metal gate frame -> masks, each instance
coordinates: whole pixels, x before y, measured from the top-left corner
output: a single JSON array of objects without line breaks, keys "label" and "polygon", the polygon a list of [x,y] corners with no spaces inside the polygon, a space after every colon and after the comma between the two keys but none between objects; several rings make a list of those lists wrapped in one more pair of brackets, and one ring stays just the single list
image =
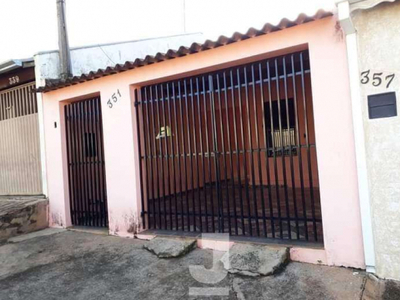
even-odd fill
[{"label": "metal gate frame", "polygon": [[[315,141],[311,141],[313,125],[312,103],[306,93],[306,78],[310,73],[308,50],[201,75],[143,87],[135,91],[135,102],[138,134],[143,228],[154,229],[208,232],[228,232],[232,235],[255,236],[321,242],[323,237],[318,185]],[[293,105],[289,103],[289,84],[293,91]],[[233,172],[235,163],[238,176],[237,185]],[[294,120],[290,120],[289,106],[294,112]],[[228,113],[229,104],[233,105],[232,117]],[[267,185],[263,187],[263,176],[265,172]],[[208,168],[208,187],[206,183],[206,168]],[[199,160],[204,171],[200,175]],[[262,186],[256,185],[257,175]],[[265,118],[268,109],[271,120]],[[304,124],[300,124],[300,116],[304,117]],[[296,189],[297,178],[301,184]],[[261,162],[265,155],[265,167]],[[283,170],[279,179],[279,167]],[[219,109],[219,116],[216,112],[216,105]],[[241,172],[244,172],[244,185]],[[196,175],[193,166],[198,170]],[[199,186],[203,179],[203,187]],[[200,209],[195,211],[199,203]],[[260,92],[257,98],[257,88]]]},{"label": "metal gate frame", "polygon": [[108,227],[107,197],[104,152],[103,138],[102,115],[100,97],[93,98],[69,104],[64,107],[67,149],[68,167],[68,176],[70,199],[70,209],[72,224],[79,226]]}]

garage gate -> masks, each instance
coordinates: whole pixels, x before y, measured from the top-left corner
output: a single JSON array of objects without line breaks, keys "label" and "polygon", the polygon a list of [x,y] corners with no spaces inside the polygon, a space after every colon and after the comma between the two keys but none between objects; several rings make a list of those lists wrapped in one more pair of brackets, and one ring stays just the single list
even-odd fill
[{"label": "garage gate", "polygon": [[0,91],[0,195],[19,195],[42,195],[42,175],[40,149],[38,106],[35,90],[35,82],[30,82]]},{"label": "garage gate", "polygon": [[249,64],[154,85],[142,86],[136,93],[136,111],[138,130],[143,227],[147,229],[198,232],[220,232],[232,235],[321,242],[323,238],[314,128],[309,57],[307,50]]}]

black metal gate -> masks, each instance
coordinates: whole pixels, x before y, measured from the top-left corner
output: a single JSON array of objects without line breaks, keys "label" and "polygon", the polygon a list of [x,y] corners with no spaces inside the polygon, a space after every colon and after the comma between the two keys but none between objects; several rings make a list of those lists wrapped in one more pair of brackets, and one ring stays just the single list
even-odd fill
[{"label": "black metal gate", "polygon": [[103,140],[102,117],[100,97],[87,100],[73,103],[65,106],[65,117],[68,163],[69,187],[72,224],[81,226],[108,227],[107,201],[106,182]]},{"label": "black metal gate", "polygon": [[239,235],[301,240],[322,242],[322,227],[311,91],[310,67],[308,50],[250,64],[155,85],[145,86],[136,91],[136,109],[138,129],[139,154],[141,158],[140,171],[144,228],[204,232],[227,232],[232,235]]}]

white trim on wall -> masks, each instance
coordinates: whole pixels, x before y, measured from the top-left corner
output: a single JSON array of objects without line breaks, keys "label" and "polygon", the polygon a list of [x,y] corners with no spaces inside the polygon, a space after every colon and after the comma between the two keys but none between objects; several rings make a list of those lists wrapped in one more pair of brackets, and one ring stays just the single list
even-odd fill
[{"label": "white trim on wall", "polygon": [[346,35],[346,41],[348,61],[350,89],[351,93],[352,111],[355,145],[359,194],[364,250],[366,268],[367,272],[375,273],[375,251],[372,226],[372,221],[370,197],[368,178],[367,164],[365,144],[365,138],[363,120],[361,95],[359,79],[358,48],[357,50],[357,35],[351,19],[350,10],[350,6],[349,1],[345,0],[337,3],[338,9],[339,20]]},{"label": "white trim on wall", "polygon": [[[48,197],[47,167],[46,164],[46,155],[45,138],[44,121],[43,102],[42,93],[36,93],[37,97],[39,128],[40,152],[41,160],[41,164],[42,186],[42,193]],[[40,87],[42,82],[42,78],[40,76],[40,71],[38,66],[40,66],[40,62],[37,55],[34,59],[35,61],[35,81],[36,88]]]}]

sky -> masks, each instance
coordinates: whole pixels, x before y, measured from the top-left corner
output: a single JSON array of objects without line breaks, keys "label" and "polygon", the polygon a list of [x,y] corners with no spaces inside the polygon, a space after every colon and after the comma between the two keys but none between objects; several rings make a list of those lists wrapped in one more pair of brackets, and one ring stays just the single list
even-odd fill
[{"label": "sky", "polygon": [[[266,23],[277,24],[281,18],[295,19],[301,13],[313,14],[320,8],[330,10],[334,8],[334,0],[66,0],[67,10],[67,23],[70,47],[73,47],[172,35],[185,33],[202,32],[206,38],[215,39],[221,35],[231,36],[234,32],[246,32],[249,27],[260,28]],[[0,62],[12,59],[28,58],[41,51],[58,49],[56,0],[0,0]]]}]

